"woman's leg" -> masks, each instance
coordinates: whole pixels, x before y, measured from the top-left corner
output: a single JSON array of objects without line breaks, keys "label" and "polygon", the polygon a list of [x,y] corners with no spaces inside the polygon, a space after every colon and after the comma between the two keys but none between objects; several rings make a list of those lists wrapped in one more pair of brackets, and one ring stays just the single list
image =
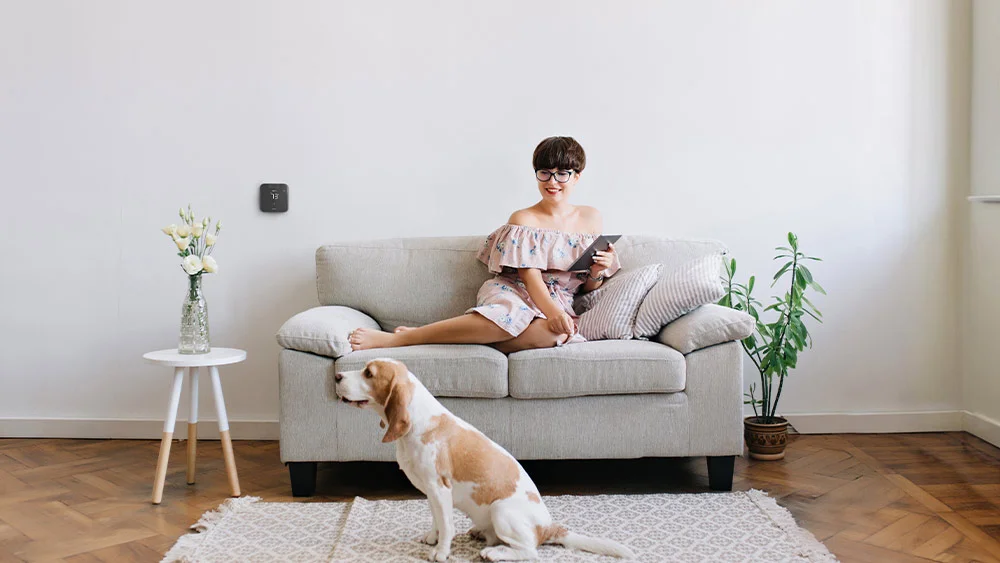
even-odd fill
[{"label": "woman's leg", "polygon": [[477,313],[468,313],[460,316],[426,325],[392,333],[363,328],[356,329],[349,337],[353,350],[406,346],[421,344],[441,344],[445,343],[462,344],[489,344],[512,339],[511,335],[490,320]]},{"label": "woman's leg", "polygon": [[554,347],[558,344],[566,341],[570,335],[562,334],[557,334],[550,331],[546,319],[536,318],[529,325],[522,333],[515,338],[499,342],[492,344],[496,349],[506,354],[529,349]]}]

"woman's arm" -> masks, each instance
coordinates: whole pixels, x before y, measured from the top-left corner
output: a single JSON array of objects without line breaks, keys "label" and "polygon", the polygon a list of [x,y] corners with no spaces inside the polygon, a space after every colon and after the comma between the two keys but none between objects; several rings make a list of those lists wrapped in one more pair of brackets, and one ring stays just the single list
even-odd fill
[{"label": "woman's arm", "polygon": [[518,273],[525,284],[530,297],[536,306],[544,313],[550,324],[550,329],[558,333],[572,334],[574,329],[571,318],[551,298],[548,288],[544,282],[540,270],[533,268],[519,268]]},{"label": "woman's arm", "polygon": [[607,273],[613,266],[615,260],[616,252],[613,244],[609,244],[608,251],[597,251],[594,259],[594,263],[587,273],[588,275],[582,288],[581,293],[587,293],[601,287],[606,279]]},{"label": "woman's arm", "polygon": [[526,285],[529,295],[534,303],[547,317],[551,318],[563,310],[552,300],[548,288],[542,279],[541,270],[533,268],[520,268],[518,271],[519,275]]},{"label": "woman's arm", "polygon": [[[588,275],[580,291],[581,294],[589,293],[601,287],[604,282],[603,274],[612,264],[614,249],[613,245],[609,245],[609,252],[604,252],[598,251],[594,259],[594,264],[587,273]],[[603,233],[603,218],[599,210],[593,207],[587,206],[580,206],[581,211],[585,213],[590,232]]]},{"label": "woman's arm", "polygon": [[580,292],[582,294],[588,293],[597,289],[601,287],[604,282],[603,278],[598,281],[590,277],[591,273],[588,271],[588,276]]}]

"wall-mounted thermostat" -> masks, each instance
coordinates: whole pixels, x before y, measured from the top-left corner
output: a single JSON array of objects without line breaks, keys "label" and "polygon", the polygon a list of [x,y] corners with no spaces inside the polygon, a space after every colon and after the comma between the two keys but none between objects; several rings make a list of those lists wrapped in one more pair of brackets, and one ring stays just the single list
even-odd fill
[{"label": "wall-mounted thermostat", "polygon": [[264,212],[286,212],[288,209],[288,188],[287,184],[262,184],[260,187],[260,210]]}]

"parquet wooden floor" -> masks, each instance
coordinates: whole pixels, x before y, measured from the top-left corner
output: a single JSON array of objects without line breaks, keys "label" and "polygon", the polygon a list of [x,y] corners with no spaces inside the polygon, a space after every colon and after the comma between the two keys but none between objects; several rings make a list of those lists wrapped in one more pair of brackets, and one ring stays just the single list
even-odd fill
[{"label": "parquet wooden floor", "polygon": [[[1000,563],[1000,450],[966,433],[793,436],[784,462],[756,462],[738,458],[734,489],[758,488],[769,492],[844,562],[979,561]],[[173,447],[162,505],[154,506],[149,503],[158,447],[158,441],[118,440],[0,439],[0,561],[50,561],[93,562],[158,561],[187,527],[226,498],[228,488],[219,441],[199,443],[197,484],[185,485],[184,447]],[[286,469],[280,464],[277,441],[236,441],[234,445],[243,492],[270,501],[344,501],[359,495],[369,498],[417,498],[417,494],[394,464],[360,463],[321,466],[317,496],[306,500],[292,499]],[[705,460],[648,460],[529,462],[524,463],[544,494],[634,493],[708,491]]]}]

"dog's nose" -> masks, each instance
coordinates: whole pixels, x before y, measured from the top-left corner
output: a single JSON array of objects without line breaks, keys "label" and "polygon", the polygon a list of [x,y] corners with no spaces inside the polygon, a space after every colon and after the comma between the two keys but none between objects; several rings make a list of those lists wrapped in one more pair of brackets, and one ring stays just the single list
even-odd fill
[{"label": "dog's nose", "polygon": [[341,380],[345,377],[340,373],[336,373],[335,376],[335,381],[338,382],[343,381]]}]

